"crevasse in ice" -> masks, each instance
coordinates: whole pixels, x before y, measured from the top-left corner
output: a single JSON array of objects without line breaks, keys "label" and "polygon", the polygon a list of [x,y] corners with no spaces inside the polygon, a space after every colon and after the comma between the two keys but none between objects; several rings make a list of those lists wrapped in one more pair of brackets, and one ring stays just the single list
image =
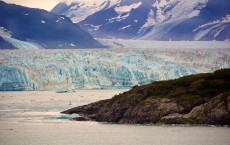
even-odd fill
[{"label": "crevasse in ice", "polygon": [[230,49],[150,49],[140,49],[134,48],[132,49],[93,49],[87,50],[83,49],[73,50],[28,50],[6,51],[1,51],[0,54],[0,91],[41,90],[79,89],[119,89],[130,88],[136,85],[143,85],[155,81],[172,79],[192,74],[207,72],[211,72],[218,69],[230,67]]}]

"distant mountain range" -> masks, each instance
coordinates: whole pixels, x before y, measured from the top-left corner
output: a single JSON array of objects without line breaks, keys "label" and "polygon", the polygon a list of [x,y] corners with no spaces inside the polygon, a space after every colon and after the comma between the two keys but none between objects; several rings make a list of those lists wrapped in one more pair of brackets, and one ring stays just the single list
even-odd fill
[{"label": "distant mountain range", "polygon": [[0,1],[0,49],[38,49],[42,48],[49,49],[86,48],[97,48],[105,46],[93,38],[110,38],[133,39],[156,40],[164,40],[162,41],[175,40],[179,41],[188,40],[208,40],[229,41],[230,37],[230,4],[229,0],[198,0],[194,1],[188,0],[117,0],[102,0],[83,2],[76,1],[71,3],[62,2],[57,5],[49,12],[44,10],[29,8],[7,3]]},{"label": "distant mountain range", "polygon": [[228,41],[230,38],[230,4],[229,0],[194,0],[196,1],[188,0],[116,0],[101,0],[93,2],[80,2],[76,1],[71,3],[60,2],[51,12],[64,15],[70,18],[74,22],[80,25],[80,27],[87,31],[96,38],[120,38],[131,39],[135,38],[153,40],[224,40]]},{"label": "distant mountain range", "polygon": [[92,36],[80,28],[69,19],[69,18],[39,9],[28,8],[12,4],[8,4],[0,0],[0,49],[14,49],[19,48],[23,49],[32,48],[59,49],[74,48],[93,48],[104,47],[99,42],[95,40]]}]

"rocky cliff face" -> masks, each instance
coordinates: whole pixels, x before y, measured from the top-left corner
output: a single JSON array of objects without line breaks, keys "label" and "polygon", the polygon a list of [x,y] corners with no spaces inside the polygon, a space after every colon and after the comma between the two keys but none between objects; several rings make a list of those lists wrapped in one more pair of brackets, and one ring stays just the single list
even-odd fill
[{"label": "rocky cliff face", "polygon": [[184,124],[184,123],[199,124],[230,125],[230,114],[229,110],[230,100],[230,69],[225,69],[213,73],[193,75],[174,80],[157,82],[139,87],[135,87],[129,91],[119,95],[115,96],[111,99],[101,101],[87,105],[71,109],[63,112],[68,114],[77,113],[97,121],[115,122],[122,123],[169,123],[169,124],[173,123]]},{"label": "rocky cliff face", "polygon": [[161,118],[160,122],[167,123],[165,124],[180,123],[184,123],[203,124],[228,124],[229,126],[230,122],[230,92],[226,92],[226,93],[221,94],[213,98],[209,101],[206,103],[205,103],[193,108],[188,114],[171,114],[167,116]]}]

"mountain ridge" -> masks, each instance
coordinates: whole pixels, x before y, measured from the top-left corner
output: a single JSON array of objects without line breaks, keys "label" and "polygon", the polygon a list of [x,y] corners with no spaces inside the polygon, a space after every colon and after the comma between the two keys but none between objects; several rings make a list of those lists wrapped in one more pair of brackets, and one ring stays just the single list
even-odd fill
[{"label": "mountain ridge", "polygon": [[1,38],[8,42],[12,43],[16,47],[25,47],[25,44],[27,44],[29,49],[30,46],[37,46],[37,48],[55,49],[74,48],[93,48],[104,47],[89,34],[71,21],[69,18],[49,12],[45,10],[39,9],[29,8],[13,4],[8,4],[0,0],[0,15],[1,19],[0,24],[1,29],[0,30],[0,34]]},{"label": "mountain ridge", "polygon": [[[214,0],[200,0],[196,1],[182,0],[153,0],[149,1],[139,0],[132,1],[124,0],[118,1],[114,0],[112,5],[111,5],[105,9],[97,9],[95,12],[83,17],[86,18],[77,22],[80,26],[80,27],[87,31],[96,38],[109,38],[132,39],[163,40],[161,41],[176,40],[174,41],[188,40],[202,40],[209,41],[211,40],[228,41],[230,37],[229,33],[230,27],[230,18],[229,20],[230,11],[228,8],[230,5],[227,0],[222,0],[217,2]],[[223,19],[228,20],[223,23],[218,23],[214,26],[204,27],[202,29],[198,29],[200,26],[205,25],[214,21],[220,21]],[[69,10],[65,10],[64,15],[74,20],[74,16],[69,17],[68,13],[74,13],[74,9],[70,7]],[[81,6],[79,6],[76,12],[81,13]]]}]

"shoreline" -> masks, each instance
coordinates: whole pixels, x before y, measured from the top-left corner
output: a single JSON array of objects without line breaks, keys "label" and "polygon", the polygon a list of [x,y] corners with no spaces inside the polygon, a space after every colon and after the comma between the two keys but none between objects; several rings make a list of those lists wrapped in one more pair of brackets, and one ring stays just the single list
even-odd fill
[{"label": "shoreline", "polygon": [[[23,92],[6,92],[4,93],[0,92],[0,96],[6,96],[3,98],[0,97],[1,101],[0,109],[30,109],[26,111],[21,110],[10,112],[0,112],[0,136],[1,144],[6,145],[17,145],[21,144],[26,145],[39,145],[43,144],[56,145],[64,145],[62,144],[74,145],[78,144],[85,145],[107,145],[128,144],[137,145],[144,144],[173,145],[207,145],[228,144],[230,141],[230,129],[222,127],[191,126],[171,125],[150,125],[128,124],[117,124],[87,121],[88,122],[73,121],[66,119],[60,119],[60,112],[71,107],[83,105],[103,99],[108,99],[117,94],[122,93],[122,90],[95,90],[87,91],[86,90],[73,93],[63,93],[63,94],[47,91],[37,91],[33,92],[29,91]],[[73,105],[68,105],[70,99]]]}]

